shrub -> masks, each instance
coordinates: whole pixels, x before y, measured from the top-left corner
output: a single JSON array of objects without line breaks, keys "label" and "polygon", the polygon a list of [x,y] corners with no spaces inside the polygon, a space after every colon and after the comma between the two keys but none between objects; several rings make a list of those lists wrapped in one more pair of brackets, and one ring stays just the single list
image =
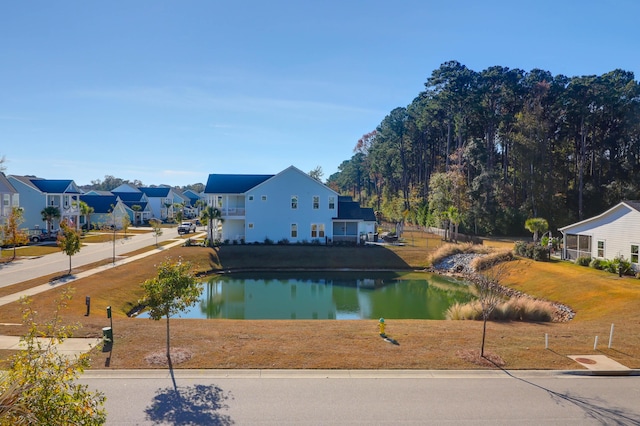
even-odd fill
[{"label": "shrub", "polygon": [[575,262],[577,265],[584,266],[589,266],[589,265],[591,261],[591,257],[578,257]]},{"label": "shrub", "polygon": [[548,247],[544,246],[539,243],[529,243],[522,241],[517,241],[514,245],[514,252],[519,256],[535,260],[536,261],[545,261],[549,260],[549,254]]},{"label": "shrub", "polygon": [[524,241],[516,241],[514,245],[514,251],[518,256],[527,257],[526,254],[527,245],[528,243]]},{"label": "shrub", "polygon": [[284,238],[280,240],[276,243],[279,245],[289,245],[290,243],[288,239],[286,238]]},{"label": "shrub", "polygon": [[274,241],[267,237],[266,236],[263,242],[266,245],[273,245],[274,243]]},{"label": "shrub", "polygon": [[607,267],[604,269],[609,272],[617,274],[621,271],[622,275],[631,275],[633,274],[631,262],[627,261],[622,257],[615,257],[612,261],[608,261]]},{"label": "shrub", "polygon": [[589,267],[599,270],[603,270],[605,265],[605,262],[607,262],[601,259],[595,258],[594,259],[593,258],[589,264]]},{"label": "shrub", "polygon": [[549,252],[548,248],[543,246],[540,244],[533,244],[532,251],[532,259],[536,261],[548,261],[549,259]]}]

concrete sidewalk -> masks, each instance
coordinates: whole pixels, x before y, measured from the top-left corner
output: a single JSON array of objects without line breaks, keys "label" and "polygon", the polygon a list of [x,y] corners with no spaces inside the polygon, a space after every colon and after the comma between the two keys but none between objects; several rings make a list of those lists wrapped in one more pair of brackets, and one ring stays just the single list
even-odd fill
[{"label": "concrete sidewalk", "polygon": [[[138,260],[163,251],[169,248],[184,244],[185,239],[179,239],[165,245],[134,256],[122,258],[114,263],[112,263],[88,270],[69,276],[65,276],[55,281],[46,283],[20,292],[0,297],[0,306],[18,301],[21,297],[28,296],[44,292],[70,283],[76,280],[102,272],[106,270]],[[198,237],[197,233],[194,237]]]},{"label": "concrete sidewalk", "polygon": [[604,355],[569,355],[568,358],[572,359],[590,371],[594,375],[632,375],[633,370],[611,359]]},{"label": "concrete sidewalk", "polygon": [[[55,281],[37,286],[24,291],[1,297],[0,298],[0,306],[18,301],[22,297],[37,294],[68,284],[82,278],[131,262],[138,260],[163,251],[169,248],[184,244],[185,239],[180,239],[167,244],[137,255],[120,259],[113,264],[104,265],[99,267],[84,271],[74,275],[64,277]],[[67,338],[61,343],[56,345],[59,353],[72,356],[87,352],[102,342],[102,338]],[[21,350],[20,336],[6,336],[0,335],[0,349],[11,350]],[[48,344],[49,339],[40,339],[44,345]]]},{"label": "concrete sidewalk", "polygon": [[[73,356],[88,352],[102,342],[102,338],[67,338],[62,343],[56,344],[57,350],[61,354],[73,357]],[[21,344],[19,336],[0,336],[0,349],[11,350],[21,350],[25,346]],[[39,338],[40,341],[44,347],[49,344],[50,339]]]}]

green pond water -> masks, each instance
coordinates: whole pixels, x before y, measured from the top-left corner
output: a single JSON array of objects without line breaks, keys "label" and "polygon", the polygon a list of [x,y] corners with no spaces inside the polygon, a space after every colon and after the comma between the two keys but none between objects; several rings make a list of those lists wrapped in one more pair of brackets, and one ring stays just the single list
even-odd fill
[{"label": "green pond water", "polygon": [[[286,273],[234,274],[215,277],[204,283],[204,290],[198,303],[181,314],[180,318],[238,319],[336,319],[340,320],[389,318],[400,319],[444,319],[446,311],[455,302],[465,303],[473,298],[465,284],[435,275],[424,274],[424,278],[415,279],[417,274],[405,275],[394,273]],[[143,312],[139,317],[149,317]]]}]

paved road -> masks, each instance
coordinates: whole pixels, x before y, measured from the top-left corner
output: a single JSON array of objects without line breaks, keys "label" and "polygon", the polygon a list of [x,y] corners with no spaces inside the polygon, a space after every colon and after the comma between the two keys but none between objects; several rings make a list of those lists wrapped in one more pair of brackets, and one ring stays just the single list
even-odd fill
[{"label": "paved road", "polygon": [[[0,288],[20,282],[51,274],[67,272],[69,267],[69,259],[67,255],[61,252],[57,252],[48,255],[30,259],[23,259],[8,263],[0,264]],[[110,242],[85,244],[80,251],[72,257],[72,267],[78,267],[105,259],[113,259],[114,244]],[[125,239],[117,240],[115,246],[116,258],[123,254],[154,245],[156,241],[152,232],[142,234],[137,234]],[[162,236],[158,237],[158,242],[164,241],[178,237],[177,228],[164,228]]]},{"label": "paved road", "polygon": [[107,394],[108,425],[191,424],[216,425],[245,424],[289,425],[330,424],[426,424],[523,425],[640,425],[640,376],[624,377],[592,377],[559,372],[445,371],[338,371],[201,370],[176,371],[177,394],[167,370],[109,371],[87,371],[80,381]]}]

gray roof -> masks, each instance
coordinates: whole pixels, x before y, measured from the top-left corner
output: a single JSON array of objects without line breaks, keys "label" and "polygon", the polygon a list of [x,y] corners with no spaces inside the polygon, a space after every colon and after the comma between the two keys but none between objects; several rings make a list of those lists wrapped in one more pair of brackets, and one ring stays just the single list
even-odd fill
[{"label": "gray roof", "polygon": [[625,200],[623,202],[636,210],[640,211],[640,201]]},{"label": "gray roof", "polygon": [[211,194],[240,194],[244,193],[258,185],[273,177],[275,175],[245,175],[223,174],[210,174],[204,192]]},{"label": "gray roof", "polygon": [[8,180],[5,175],[4,173],[0,172],[0,193],[9,193],[13,194],[17,193],[16,189],[13,186]]},{"label": "gray roof", "polygon": [[338,201],[338,216],[334,219],[343,220],[355,220],[372,221],[376,221],[375,213],[372,208],[361,208],[358,202],[350,201]]}]

